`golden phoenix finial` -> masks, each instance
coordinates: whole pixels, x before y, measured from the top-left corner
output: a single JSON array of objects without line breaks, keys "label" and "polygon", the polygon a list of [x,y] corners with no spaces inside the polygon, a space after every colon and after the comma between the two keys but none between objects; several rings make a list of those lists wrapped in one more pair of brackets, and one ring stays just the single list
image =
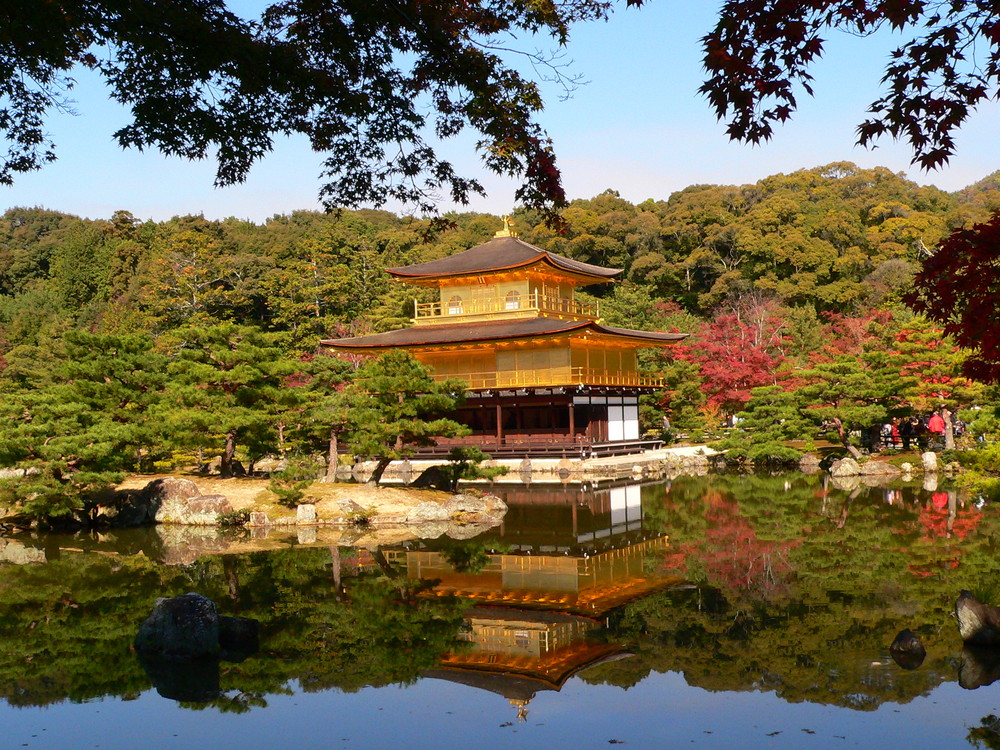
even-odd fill
[{"label": "golden phoenix finial", "polygon": [[501,217],[504,224],[503,229],[497,231],[494,236],[497,237],[518,237],[517,233],[513,231],[513,224],[510,215],[505,215]]}]

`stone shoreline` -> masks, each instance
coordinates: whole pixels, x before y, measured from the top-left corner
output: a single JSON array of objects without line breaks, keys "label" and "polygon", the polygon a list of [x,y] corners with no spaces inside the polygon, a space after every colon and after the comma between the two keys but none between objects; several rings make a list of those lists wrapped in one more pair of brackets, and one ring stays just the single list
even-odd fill
[{"label": "stone shoreline", "polygon": [[279,504],[264,479],[229,480],[207,477],[185,477],[170,475],[157,477],[132,477],[120,486],[114,503],[100,508],[96,520],[118,528],[156,524],[174,524],[200,526],[235,525],[252,527],[347,526],[381,527],[439,522],[462,524],[499,523],[506,511],[504,502],[494,495],[449,494],[431,490],[368,487],[361,485],[340,486],[317,483],[306,489],[303,499],[294,507]]}]

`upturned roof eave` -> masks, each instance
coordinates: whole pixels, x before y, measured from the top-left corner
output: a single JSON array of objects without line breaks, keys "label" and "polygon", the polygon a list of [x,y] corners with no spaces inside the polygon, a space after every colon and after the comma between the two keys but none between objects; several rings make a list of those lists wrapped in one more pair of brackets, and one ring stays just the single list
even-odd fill
[{"label": "upturned roof eave", "polygon": [[[333,348],[356,349],[386,349],[406,347],[435,346],[455,346],[471,343],[476,343],[494,341],[511,341],[542,337],[553,337],[572,332],[591,324],[591,321],[576,321],[564,327],[550,330],[515,332],[508,334],[493,332],[470,336],[466,338],[450,340],[403,341],[395,343],[347,343],[352,339],[326,339],[319,342],[321,346],[327,346]],[[436,333],[440,332],[441,327],[436,326],[432,327],[428,326],[426,331]],[[398,331],[411,331],[415,328],[398,329]],[[371,337],[355,337],[359,339]]]},{"label": "upturned roof eave", "polygon": [[544,253],[534,258],[513,264],[492,266],[466,270],[447,272],[408,273],[399,269],[407,267],[387,268],[386,272],[400,280],[428,280],[450,278],[468,277],[490,273],[498,273],[526,268],[540,263],[544,263],[557,270],[583,278],[592,279],[596,282],[603,283],[615,281],[617,276],[621,274],[624,269],[607,269],[607,274],[597,274],[575,269],[561,265],[554,261],[549,253]]},{"label": "upturned roof eave", "polygon": [[[320,341],[320,345],[336,349],[351,350],[382,350],[404,348],[457,346],[495,341],[500,342],[530,339],[563,337],[588,328],[596,334],[617,339],[626,339],[645,347],[669,344],[686,338],[691,334],[649,332],[603,326],[595,321],[585,320],[569,322],[549,329],[504,332],[503,330],[484,331],[461,338],[434,338],[433,334],[442,334],[442,327],[427,327],[427,333],[431,335],[424,339],[393,341],[389,337],[384,341],[370,341],[374,336],[386,336],[381,334],[343,339],[326,339]],[[398,329],[398,331],[414,331],[414,328]]]},{"label": "upturned roof eave", "polygon": [[608,281],[621,274],[624,269],[606,268],[565,257],[530,244],[516,237],[507,236],[494,238],[484,243],[454,255],[411,265],[387,268],[389,274],[401,280],[428,280],[458,277],[515,270],[543,262],[560,271],[599,282]]}]

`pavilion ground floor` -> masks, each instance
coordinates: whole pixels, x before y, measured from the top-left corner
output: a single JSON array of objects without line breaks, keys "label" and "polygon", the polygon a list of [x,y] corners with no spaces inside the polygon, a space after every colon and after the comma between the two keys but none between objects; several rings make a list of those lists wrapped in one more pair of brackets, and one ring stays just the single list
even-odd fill
[{"label": "pavilion ground floor", "polygon": [[448,416],[471,428],[471,434],[461,438],[439,439],[437,447],[422,450],[417,456],[444,455],[456,445],[475,445],[494,457],[533,456],[582,457],[636,453],[663,445],[658,439],[644,439],[640,432],[638,392],[600,388],[547,388],[510,391],[474,391],[469,393],[463,407]]}]

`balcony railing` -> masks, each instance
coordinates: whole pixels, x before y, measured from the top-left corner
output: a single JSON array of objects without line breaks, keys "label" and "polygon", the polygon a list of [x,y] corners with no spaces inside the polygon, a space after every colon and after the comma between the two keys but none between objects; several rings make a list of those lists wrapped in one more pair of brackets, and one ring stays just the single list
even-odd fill
[{"label": "balcony railing", "polygon": [[464,299],[442,302],[415,302],[415,319],[422,322],[432,318],[442,323],[445,319],[469,316],[490,316],[503,317],[507,314],[522,311],[533,311],[550,314],[595,319],[599,317],[599,304],[582,302],[573,299],[543,295],[537,292],[530,294],[521,294],[495,298]]},{"label": "balcony railing", "polygon": [[662,378],[642,375],[635,373],[611,373],[601,370],[567,366],[562,367],[517,371],[433,374],[436,381],[440,381],[457,378],[466,381],[470,390],[539,387],[576,386],[578,385],[638,387],[659,388],[663,386]]}]

